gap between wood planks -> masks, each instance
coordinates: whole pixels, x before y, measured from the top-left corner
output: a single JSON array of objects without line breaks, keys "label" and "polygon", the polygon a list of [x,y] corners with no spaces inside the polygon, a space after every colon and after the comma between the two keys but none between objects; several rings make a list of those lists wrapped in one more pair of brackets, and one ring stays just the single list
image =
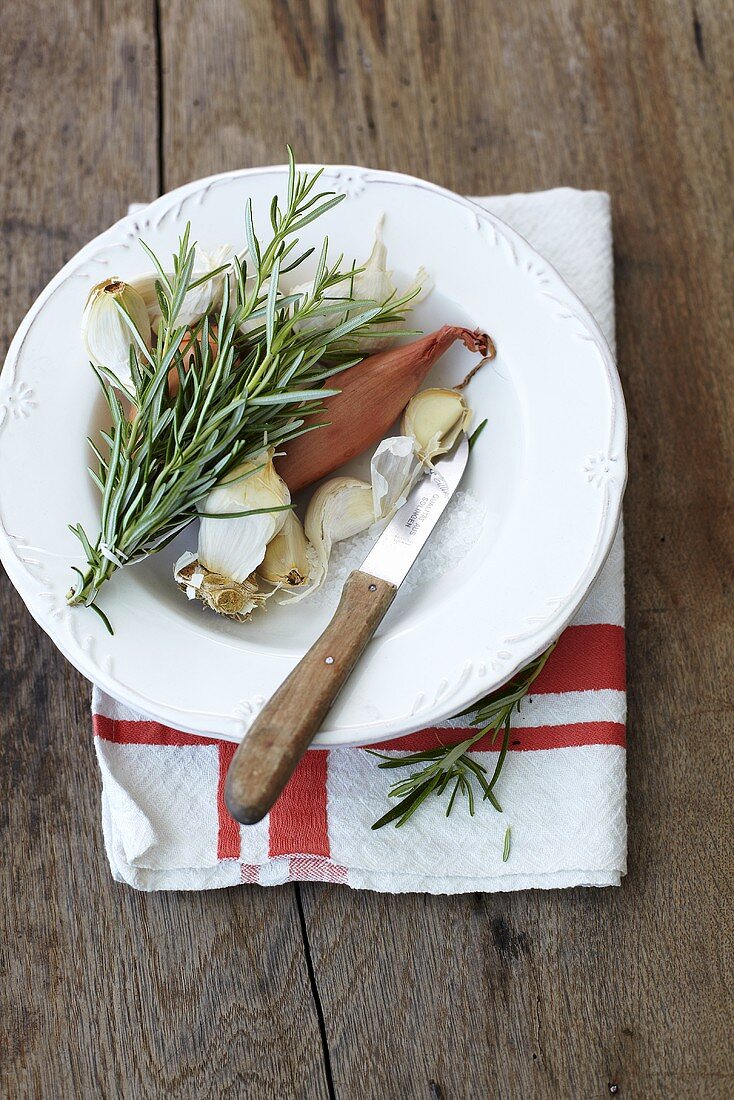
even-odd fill
[{"label": "gap between wood planks", "polygon": [[334,1086],[325,1020],[313,964],[303,906],[301,888],[300,883],[294,883],[293,885],[308,977],[317,1017],[318,1025],[321,1038],[325,1077],[329,1094],[330,1100],[337,1100]]}]

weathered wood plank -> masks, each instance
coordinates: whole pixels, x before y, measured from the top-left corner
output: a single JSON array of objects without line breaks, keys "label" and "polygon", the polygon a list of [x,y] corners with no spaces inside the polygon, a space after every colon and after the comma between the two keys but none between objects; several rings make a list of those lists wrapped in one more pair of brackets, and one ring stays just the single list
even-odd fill
[{"label": "weathered wood plank", "polygon": [[[416,172],[464,192],[483,193],[569,184],[609,188],[615,205],[620,360],[630,405],[632,477],[627,503],[631,692],[630,875],[622,890],[466,898],[383,897],[320,887],[301,888],[339,1097],[430,1097],[429,1079],[440,1082],[445,1096],[605,1096],[615,1080],[623,1097],[650,1097],[677,1090],[702,1099],[730,1096],[733,1070],[726,1036],[731,1014],[730,810],[732,709],[732,375],[728,366],[734,317],[728,288],[734,27],[728,4],[620,4],[502,5],[328,0],[210,3],[162,3],[165,187],[223,168],[281,160],[288,139],[303,159],[355,161]],[[3,1067],[10,1095],[325,1095],[321,1055],[289,889],[144,898],[110,884],[98,830],[97,778],[89,743],[87,688],[32,623],[6,582],[2,599],[3,766],[15,795],[2,811],[11,841],[6,942],[11,1046]],[[2,223],[10,265],[0,316],[5,344],[35,294],[75,248],[122,213],[128,200],[157,190],[154,4],[67,3],[25,4],[6,14],[0,112]]]},{"label": "weathered wood plank", "polygon": [[616,1081],[621,1096],[649,1097],[680,1089],[695,1097],[727,1097],[734,1086],[726,1030],[731,1017],[731,968],[719,946],[731,939],[729,809],[732,670],[732,420],[734,393],[730,346],[734,319],[726,258],[733,227],[731,207],[734,22],[730,6],[718,3],[528,4],[316,0],[200,5],[194,23],[188,3],[165,3],[164,56],[168,80],[165,156],[170,184],[221,169],[281,161],[286,140],[302,159],[364,163],[414,172],[466,193],[491,193],[562,185],[608,188],[613,197],[616,239],[619,354],[630,406],[632,475],[627,501],[630,688],[630,874],[621,891],[556,893],[455,899],[353,895],[341,888],[303,887],[304,903],[338,1096],[428,1098],[431,1078],[450,1096],[605,1096]]},{"label": "weathered wood plank", "polygon": [[[225,891],[198,895],[142,896],[112,882],[101,842],[98,775],[93,753],[88,708],[89,688],[35,625],[4,576],[0,588],[1,765],[6,796],[1,809],[5,846],[2,952],[2,1094],[12,1098],[119,1097],[326,1096],[319,1035],[293,891]],[[124,213],[129,201],[154,196],[158,190],[155,6],[152,2],[35,2],[5,6],[0,76],[0,190],[6,270],[0,307],[0,342],[6,347],[22,316],[44,284],[81,245]]]}]

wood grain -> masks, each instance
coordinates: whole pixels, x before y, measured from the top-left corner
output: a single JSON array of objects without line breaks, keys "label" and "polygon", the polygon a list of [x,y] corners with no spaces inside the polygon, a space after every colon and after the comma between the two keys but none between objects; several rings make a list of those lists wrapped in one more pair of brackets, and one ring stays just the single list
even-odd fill
[{"label": "wood grain", "polygon": [[261,820],[272,808],[316,734],[321,728],[335,700],[385,615],[397,592],[396,585],[356,569],[346,579],[337,609],[327,627],[272,696],[255,720],[245,739],[238,748],[228,770],[225,795],[227,807],[235,820],[251,825]]},{"label": "wood grain", "polygon": [[[419,1098],[649,1098],[673,1094],[710,1100],[732,1096],[731,746],[734,729],[733,569],[734,391],[731,275],[734,67],[734,11],[722,0],[641,0],[496,4],[465,0],[268,0],[99,4],[33,1],[4,11],[0,125],[2,220],[9,267],[0,304],[0,323],[5,344],[44,283],[80,244],[120,215],[128,201],[221,169],[281,161],[287,139],[302,159],[348,161],[414,172],[465,193],[488,194],[569,184],[610,190],[615,222],[619,359],[630,412],[631,478],[626,502],[630,673],[630,871],[621,889],[446,898],[376,895],[323,886],[145,897],[111,884],[99,837],[97,778],[90,747],[86,686],[34,626],[7,582],[2,588],[2,762],[8,799],[1,807],[9,843],[3,944],[8,1040],[2,1069],[9,1097],[101,1096]],[[330,1062],[323,1058],[314,993],[323,1018]]]}]

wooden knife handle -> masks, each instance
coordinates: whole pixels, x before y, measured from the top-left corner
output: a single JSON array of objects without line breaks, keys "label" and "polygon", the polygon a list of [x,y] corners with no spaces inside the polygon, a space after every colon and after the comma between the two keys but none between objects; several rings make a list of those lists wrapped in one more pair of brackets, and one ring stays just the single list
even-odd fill
[{"label": "wooden knife handle", "polygon": [[245,824],[253,824],[262,819],[276,801],[324,720],[335,699],[395,597],[397,588],[388,582],[357,570],[350,574],[344,586],[339,605],[329,625],[261,711],[235,754],[228,772],[225,789],[225,801],[231,816]]}]

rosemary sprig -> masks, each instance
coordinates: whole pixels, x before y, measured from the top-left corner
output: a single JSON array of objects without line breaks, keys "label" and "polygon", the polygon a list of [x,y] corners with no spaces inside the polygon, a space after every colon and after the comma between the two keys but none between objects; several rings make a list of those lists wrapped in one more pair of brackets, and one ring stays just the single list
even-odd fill
[{"label": "rosemary sprig", "polygon": [[[315,190],[320,172],[309,175],[297,171],[290,148],[288,190],[284,209],[275,196],[270,207],[271,238],[267,244],[256,235],[251,201],[245,209],[245,230],[251,266],[236,260],[232,283],[225,277],[219,310],[187,326],[176,321],[188,292],[210,277],[194,278],[195,248],[187,225],[169,275],[158,257],[144,245],[159,275],[156,287],[161,316],[155,345],[148,348],[128,311],[117,302],[131,329],[130,370],[134,392],[130,392],[106,366],[93,366],[109,410],[112,427],[90,442],[98,467],[89,471],[102,496],[99,534],[93,539],[80,524],[69,527],[81,543],[88,564],[66,596],[69,604],[93,606],[102,587],[118,568],[160,550],[198,515],[197,508],[215,484],[266,445],[281,444],[321,425],[313,418],[322,412],[321,402],[340,391],[323,387],[323,382],[360,361],[349,341],[379,326],[402,320],[409,296],[382,303],[356,300],[343,293],[354,271],[328,261],[328,240],[324,240],[309,293],[284,295],[279,286],[279,276],[301,264],[314,250],[297,251],[299,231],[340,202],[344,196]],[[178,384],[175,394],[169,384],[169,375],[176,373]],[[130,416],[125,397],[135,406]]]},{"label": "rosemary sprig", "polygon": [[[475,813],[475,782],[480,787],[483,801],[488,801],[497,812],[503,812],[494,791],[501,774],[509,746],[512,716],[517,711],[555,647],[554,643],[549,648],[506,684],[457,716],[473,714],[472,725],[482,727],[468,738],[456,744],[441,744],[434,749],[398,757],[370,750],[366,750],[381,759],[380,768],[393,769],[425,765],[407,777],[392,784],[388,796],[401,800],[371,826],[375,830],[394,822],[396,827],[403,826],[430,795],[441,796],[450,791],[446,812],[448,818],[459,794],[465,799],[471,816]],[[502,734],[502,741],[494,771],[489,779],[485,767],[468,752],[476,743],[494,731],[493,745]],[[509,829],[505,837],[505,851],[509,857]]]}]

